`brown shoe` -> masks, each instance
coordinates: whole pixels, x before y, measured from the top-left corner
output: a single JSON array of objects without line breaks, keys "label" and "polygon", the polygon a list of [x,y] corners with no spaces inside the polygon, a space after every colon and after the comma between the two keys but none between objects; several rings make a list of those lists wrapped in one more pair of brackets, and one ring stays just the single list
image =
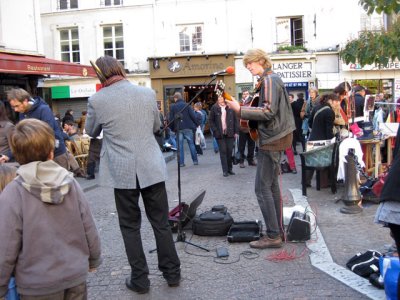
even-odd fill
[{"label": "brown shoe", "polygon": [[277,237],[276,239],[271,239],[266,236],[263,236],[263,237],[256,241],[254,241],[250,242],[250,247],[253,248],[259,249],[274,248],[278,248],[282,247],[282,241],[281,237]]},{"label": "brown shoe", "polygon": [[240,165],[240,168],[245,168],[245,167],[244,163],[240,163],[239,167]]},{"label": "brown shoe", "polygon": [[257,163],[254,161],[250,161],[248,162],[249,166],[257,166]]}]

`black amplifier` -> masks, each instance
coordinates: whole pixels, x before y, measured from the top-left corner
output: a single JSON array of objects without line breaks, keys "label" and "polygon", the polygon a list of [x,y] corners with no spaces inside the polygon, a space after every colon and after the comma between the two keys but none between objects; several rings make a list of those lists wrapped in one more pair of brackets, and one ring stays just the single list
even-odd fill
[{"label": "black amplifier", "polygon": [[307,214],[299,212],[300,211],[294,211],[290,220],[287,230],[287,237],[288,241],[306,241],[310,239],[311,233],[311,227],[310,218]]}]

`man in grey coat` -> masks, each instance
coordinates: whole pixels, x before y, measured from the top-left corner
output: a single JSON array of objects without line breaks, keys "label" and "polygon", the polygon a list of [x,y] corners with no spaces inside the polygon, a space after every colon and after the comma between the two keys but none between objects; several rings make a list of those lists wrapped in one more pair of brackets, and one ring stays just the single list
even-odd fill
[{"label": "man in grey coat", "polygon": [[98,136],[103,129],[103,142],[100,157],[100,167],[99,176],[101,184],[113,187],[120,226],[129,262],[131,266],[131,276],[126,279],[126,287],[138,293],[145,293],[149,292],[150,282],[148,278],[149,271],[142,245],[140,230],[141,222],[141,213],[138,201],[141,194],[145,210],[154,232],[156,241],[158,258],[158,266],[169,286],[178,286],[180,281],[180,263],[175,247],[168,221],[168,200],[165,186],[166,174],[166,167],[164,159],[154,135],[160,128],[160,120],[154,91],[148,88],[133,85],[127,80],[123,67],[117,60],[108,56],[97,58],[95,69],[103,87],[89,99],[85,130],[91,136]]}]

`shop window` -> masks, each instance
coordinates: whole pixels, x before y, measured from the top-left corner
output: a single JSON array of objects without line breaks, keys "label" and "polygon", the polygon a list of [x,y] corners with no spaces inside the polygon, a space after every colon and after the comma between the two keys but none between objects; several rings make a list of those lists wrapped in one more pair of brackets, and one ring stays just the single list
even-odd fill
[{"label": "shop window", "polygon": [[61,56],[61,60],[67,62],[68,62],[80,63],[80,59],[79,36],[79,32],[77,26],[76,28],[62,29],[60,31],[60,38]]},{"label": "shop window", "polygon": [[188,52],[201,51],[202,49],[202,45],[203,25],[201,24],[194,24],[190,25],[180,25],[178,26],[179,38],[179,42],[180,52]]},{"label": "shop window", "polygon": [[282,17],[276,18],[277,45],[278,46],[304,46],[303,22],[303,16],[298,16],[296,17]]},{"label": "shop window", "polygon": [[121,6],[123,4],[123,0],[101,0],[100,5],[103,6]]},{"label": "shop window", "polygon": [[58,8],[59,10],[76,9],[78,8],[78,0],[59,0],[58,3]]},{"label": "shop window", "polygon": [[124,67],[124,48],[123,29],[123,25],[114,25],[110,26],[103,26],[103,37],[104,55],[112,56],[118,60]]}]

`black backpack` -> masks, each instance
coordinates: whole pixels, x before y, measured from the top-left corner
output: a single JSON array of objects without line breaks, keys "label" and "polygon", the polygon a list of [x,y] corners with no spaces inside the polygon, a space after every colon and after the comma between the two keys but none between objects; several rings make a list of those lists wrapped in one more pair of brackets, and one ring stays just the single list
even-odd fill
[{"label": "black backpack", "polygon": [[383,255],[379,252],[374,250],[369,250],[364,253],[358,253],[349,260],[346,265],[349,269],[358,275],[364,277],[369,277],[373,273],[379,272],[379,258]]},{"label": "black backpack", "polygon": [[233,218],[231,216],[227,211],[226,207],[222,205],[217,205],[219,206],[215,206],[209,211],[204,212],[194,218],[192,224],[193,234],[204,236],[223,236],[227,234],[233,222]]}]

